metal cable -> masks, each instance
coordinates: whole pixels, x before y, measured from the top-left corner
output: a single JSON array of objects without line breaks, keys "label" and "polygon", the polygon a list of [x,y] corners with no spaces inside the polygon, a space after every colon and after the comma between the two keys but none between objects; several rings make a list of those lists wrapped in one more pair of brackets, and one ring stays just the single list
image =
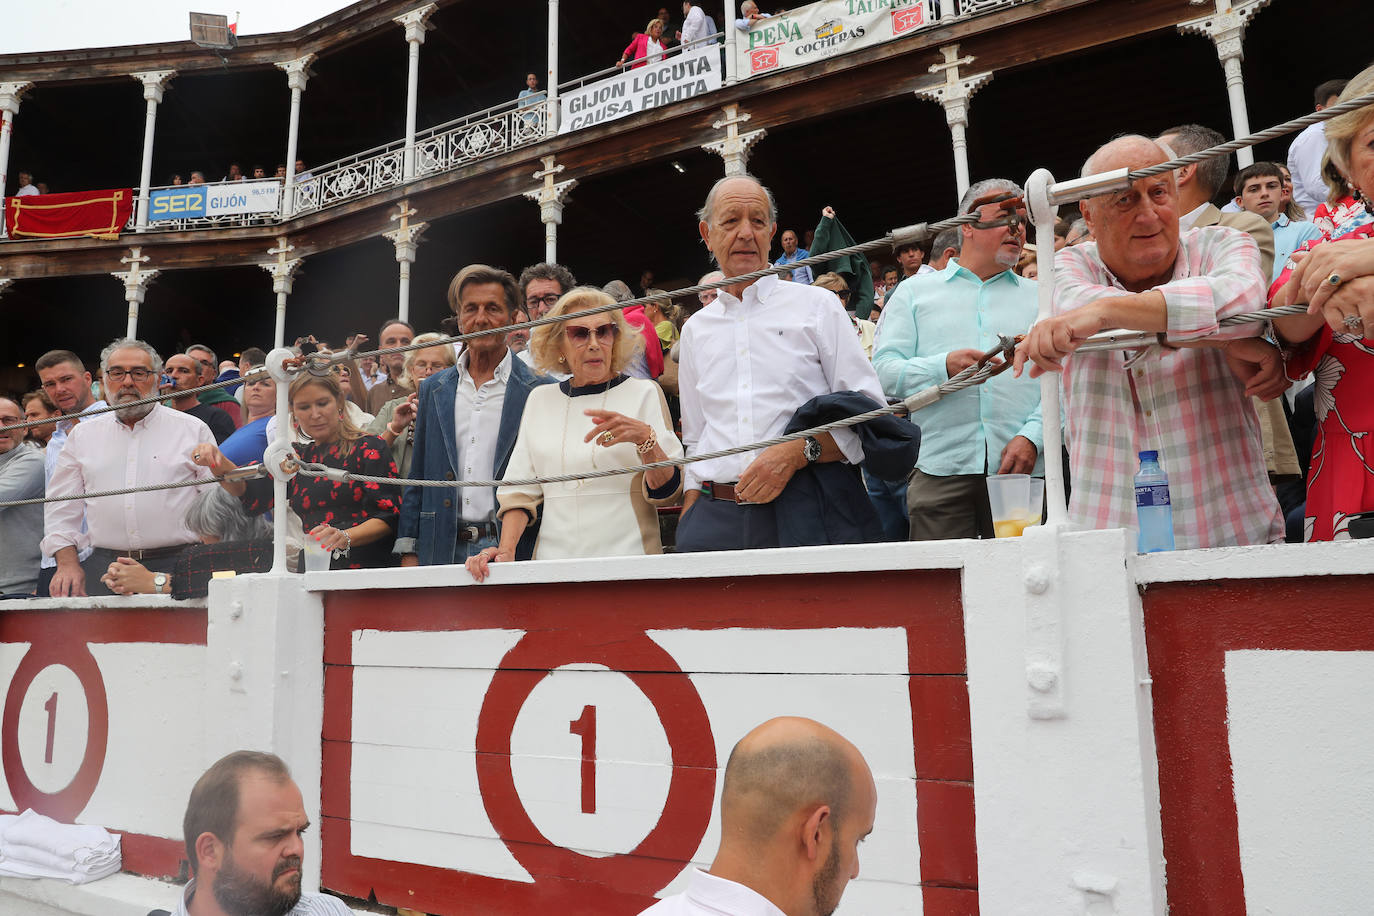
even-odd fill
[{"label": "metal cable", "polygon": [[257,471],[251,474],[245,473],[246,468],[221,476],[159,484],[153,484],[117,489],[59,496],[49,496],[20,500],[0,501],[0,509],[58,502],[90,499],[175,489],[219,483],[226,479],[243,480],[267,473],[259,465]]}]

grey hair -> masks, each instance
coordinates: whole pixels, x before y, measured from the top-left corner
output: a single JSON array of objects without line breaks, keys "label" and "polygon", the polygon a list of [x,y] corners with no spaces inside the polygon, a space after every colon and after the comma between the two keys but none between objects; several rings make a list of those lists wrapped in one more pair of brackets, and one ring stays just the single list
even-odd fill
[{"label": "grey hair", "polygon": [[186,349],[182,354],[190,356],[192,352],[196,350],[203,351],[210,354],[211,358],[210,362],[215,365],[217,370],[219,360],[215,350],[208,346],[199,344],[193,344]]},{"label": "grey hair", "polygon": [[216,537],[223,541],[239,541],[270,537],[272,528],[265,516],[249,516],[244,510],[240,501],[218,486],[213,486],[201,490],[185,513],[185,524],[200,537]]},{"label": "grey hair", "polygon": [[[416,387],[411,376],[411,371],[415,358],[423,350],[415,349],[404,354],[403,370],[399,380],[404,387],[411,388]],[[412,338],[411,346],[425,344],[434,345],[446,339],[444,335],[432,332],[427,332]],[[455,365],[456,358],[452,347],[442,347],[446,352],[448,360],[447,366]]]},{"label": "grey hair", "polygon": [[[1161,137],[1167,136],[1175,139],[1172,145],[1174,155],[1165,154],[1171,159],[1177,156],[1187,156],[1224,143],[1226,138],[1220,132],[1198,124],[1183,124],[1162,132]],[[1224,186],[1229,169],[1231,156],[1227,154],[1210,158],[1197,163],[1197,174],[1199,182],[1207,190],[1209,198]]]},{"label": "grey hair", "polygon": [[723,272],[719,270],[712,270],[701,277],[698,281],[698,285],[701,285],[718,281],[725,279]]},{"label": "grey hair", "polygon": [[1009,192],[1018,196],[1024,196],[1024,190],[1015,182],[1009,179],[993,178],[983,180],[975,183],[967,190],[961,198],[959,206],[959,213],[964,214],[972,212],[974,203],[980,198],[996,192]]},{"label": "grey hair", "polygon": [[756,0],[744,0],[740,7],[740,13],[747,16],[747,15],[751,10],[756,11],[759,9]]},{"label": "grey hair", "polygon": [[100,363],[102,375],[108,371],[109,360],[113,353],[122,349],[138,349],[148,354],[152,362],[152,373],[161,374],[163,367],[163,360],[155,349],[145,341],[131,338],[120,338],[107,345],[100,354]]},{"label": "grey hair", "polygon": [[962,250],[962,234],[959,227],[944,230],[935,236],[932,245],[932,252],[937,256],[945,250],[951,248],[958,252]]},{"label": "grey hair", "polygon": [[768,206],[768,216],[770,224],[777,224],[777,205],[773,193],[754,175],[747,173],[736,175],[730,175],[717,180],[710,189],[703,205],[697,212],[698,221],[710,226],[717,194],[721,186],[726,182],[738,179],[743,179],[754,183],[764,192]]},{"label": "grey hair", "polygon": [[602,289],[603,292],[617,302],[624,302],[635,298],[627,284],[619,280],[612,280],[605,285]]}]

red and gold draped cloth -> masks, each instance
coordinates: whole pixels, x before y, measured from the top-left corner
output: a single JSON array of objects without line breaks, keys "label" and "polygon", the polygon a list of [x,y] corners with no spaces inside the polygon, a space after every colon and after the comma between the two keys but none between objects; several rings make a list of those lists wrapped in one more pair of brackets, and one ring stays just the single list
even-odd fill
[{"label": "red and gold draped cloth", "polygon": [[4,219],[7,232],[11,238],[57,239],[89,236],[102,239],[116,239],[130,218],[133,204],[133,191],[126,189],[116,189],[10,197],[5,199]]}]

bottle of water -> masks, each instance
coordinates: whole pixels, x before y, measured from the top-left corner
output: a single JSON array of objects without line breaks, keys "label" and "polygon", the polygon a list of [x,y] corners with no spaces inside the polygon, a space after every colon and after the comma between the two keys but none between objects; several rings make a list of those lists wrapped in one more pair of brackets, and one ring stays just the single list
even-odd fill
[{"label": "bottle of water", "polygon": [[1144,553],[1174,550],[1171,503],[1167,477],[1159,462],[1157,451],[1149,450],[1139,452],[1140,468],[1134,479],[1135,496],[1139,528],[1138,539],[1138,552]]}]

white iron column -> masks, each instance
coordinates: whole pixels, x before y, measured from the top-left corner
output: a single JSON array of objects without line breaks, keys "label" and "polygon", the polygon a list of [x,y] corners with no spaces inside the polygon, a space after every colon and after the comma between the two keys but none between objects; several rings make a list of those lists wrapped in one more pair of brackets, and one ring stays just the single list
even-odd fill
[{"label": "white iron column", "polygon": [[394,245],[399,268],[398,315],[402,321],[409,321],[409,300],[411,265],[414,263],[420,236],[427,227],[427,223],[420,221],[411,222],[410,218],[416,211],[408,207],[408,201],[404,200],[400,203],[400,213],[392,215],[391,219],[400,221],[398,228],[382,234]]},{"label": "white iron column", "polygon": [[276,295],[276,316],[274,340],[274,347],[279,348],[284,346],[285,324],[285,315],[287,299],[292,290],[294,274],[304,259],[287,257],[294,249],[285,237],[277,237],[277,246],[268,250],[268,254],[273,256],[275,260],[260,265],[273,276],[273,290]]},{"label": "white iron column", "polygon": [[128,265],[127,271],[112,272],[112,276],[123,283],[128,310],[126,337],[131,339],[136,337],[139,309],[144,300],[148,286],[159,274],[159,270],[142,267],[151,259],[147,256],[141,254],[141,248],[132,247],[129,255],[120,259],[121,263]]},{"label": "white iron column", "polygon": [[559,123],[559,106],[558,102],[559,84],[558,49],[559,27],[559,0],[548,0],[547,50],[546,95],[546,136],[552,137],[557,134]]},{"label": "white iron column", "polygon": [[287,218],[293,213],[293,190],[297,153],[300,109],[302,96],[309,78],[312,74],[308,67],[316,55],[312,53],[294,60],[283,62],[279,62],[275,65],[287,73],[291,97],[286,165],[287,173],[283,191],[281,217]]},{"label": "white iron column", "polygon": [[136,227],[138,231],[146,231],[147,223],[155,127],[158,106],[161,102],[167,85],[177,72],[173,70],[139,72],[131,74],[132,78],[141,82],[144,90],[143,94],[146,104],[145,124],[140,183],[140,193],[137,211]]},{"label": "white iron column", "polygon": [[[0,84],[0,198],[4,193],[4,189],[7,183],[9,151],[14,118],[17,114],[22,97],[32,86],[32,82],[9,82]],[[0,218],[0,238],[5,237],[6,231],[3,218]]]},{"label": "white iron column", "polygon": [[720,156],[724,163],[724,172],[726,176],[734,176],[746,173],[750,150],[753,145],[766,136],[766,129],[760,129],[741,134],[739,127],[750,120],[751,116],[748,112],[741,113],[737,104],[724,105],[725,118],[713,122],[713,129],[726,131],[726,138],[702,145],[702,149]]},{"label": "white iron column", "polygon": [[736,26],[737,12],[737,5],[736,0],[725,0],[723,29],[724,33],[725,63],[725,85],[734,85],[738,80],[736,57],[739,31]]},{"label": "white iron column", "polygon": [[[1271,0],[1216,0],[1216,14],[1178,24],[1178,29],[1182,34],[1192,33],[1205,35],[1213,41],[1224,69],[1233,126],[1233,138],[1247,136],[1250,132],[1242,69],[1244,29],[1256,13],[1268,4]],[[1254,163],[1252,148],[1236,150],[1238,167],[1243,169]]]},{"label": "white iron column", "polygon": [[933,88],[914,90],[917,96],[943,105],[951,134],[956,177],[957,199],[962,199],[970,184],[966,135],[968,120],[968,106],[974,94],[994,76],[991,71],[960,78],[959,66],[974,63],[974,56],[958,57],[959,45],[955,43],[940,48],[945,60],[929,67],[929,71],[937,74],[944,71],[945,82]]},{"label": "white iron column", "polygon": [[415,175],[415,141],[417,109],[420,47],[425,39],[425,31],[435,28],[427,20],[437,9],[437,4],[430,3],[392,19],[404,28],[409,50],[405,152],[403,178],[408,181]]},{"label": "white iron column", "polygon": [[561,223],[565,197],[578,183],[576,179],[571,179],[560,182],[555,181],[556,176],[564,170],[564,165],[555,165],[555,156],[546,156],[542,158],[543,168],[533,174],[534,179],[543,183],[534,189],[523,192],[523,196],[540,205],[540,217],[545,227],[545,263],[557,263],[557,228]]}]

